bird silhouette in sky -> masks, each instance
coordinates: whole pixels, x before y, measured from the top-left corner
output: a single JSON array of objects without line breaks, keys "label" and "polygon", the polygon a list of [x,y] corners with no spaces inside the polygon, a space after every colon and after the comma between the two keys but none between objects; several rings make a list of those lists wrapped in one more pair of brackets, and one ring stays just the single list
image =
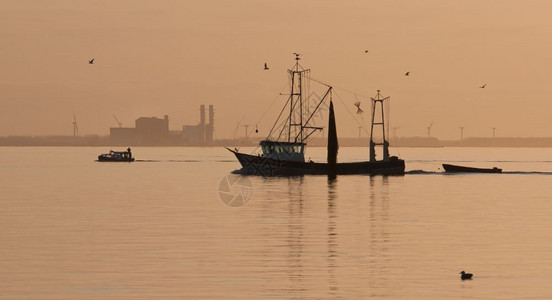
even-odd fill
[{"label": "bird silhouette in sky", "polygon": [[264,70],[269,70],[269,68],[266,62],[264,65]]},{"label": "bird silhouette in sky", "polygon": [[485,84],[481,86],[479,87],[481,88],[485,88],[486,86],[486,84]]},{"label": "bird silhouette in sky", "polygon": [[94,64],[94,58],[88,61],[89,63],[90,64]]},{"label": "bird silhouette in sky", "polygon": [[368,49],[367,51],[366,49],[364,53],[369,53]]},{"label": "bird silhouette in sky", "polygon": [[405,73],[405,76],[409,76],[410,71],[409,73],[409,71]]}]

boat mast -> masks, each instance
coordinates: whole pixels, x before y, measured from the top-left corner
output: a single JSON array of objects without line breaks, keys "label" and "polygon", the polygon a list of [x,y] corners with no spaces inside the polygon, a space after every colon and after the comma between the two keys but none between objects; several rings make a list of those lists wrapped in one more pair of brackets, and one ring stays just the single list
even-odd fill
[{"label": "boat mast", "polygon": [[[300,58],[300,54],[294,53],[296,62],[292,69],[288,69],[291,84],[290,93],[286,104],[282,109],[273,127],[268,135],[267,139],[269,139],[276,126],[283,124],[276,139],[278,141],[286,141],[292,143],[304,143],[316,130],[322,130],[322,127],[315,126],[311,122],[323,103],[328,97],[331,98],[332,87],[324,83],[318,82],[329,88],[321,99],[316,100],[314,108],[311,112],[311,109],[308,96],[304,95],[309,93],[309,88],[308,84],[310,80],[310,69],[303,69],[299,62]],[[289,111],[288,116],[281,124],[279,121],[289,104]],[[304,88],[303,84],[307,84]],[[287,132],[287,140],[285,135]]]},{"label": "boat mast", "polygon": [[[302,96],[303,92],[302,89],[303,73],[309,70],[303,70],[299,63],[300,58],[300,54],[294,52],[296,63],[293,69],[289,70],[291,77],[290,109],[289,123],[288,130],[288,142],[292,142],[291,138],[292,136],[292,127],[296,127],[299,126],[299,132],[295,129],[293,130],[293,134],[295,138],[293,142],[297,142],[297,139],[302,142],[303,140],[303,101]],[[294,109],[299,105],[299,114],[298,119],[296,113],[294,116]]]},{"label": "boat mast", "polygon": [[[384,101],[390,99],[390,97],[381,98],[380,90],[377,90],[376,98],[371,98],[372,102],[372,116],[370,138],[370,161],[375,163],[376,159],[375,146],[383,146],[383,161],[389,161],[389,153],[388,149],[389,145],[386,136],[385,124]],[[382,134],[382,142],[374,142],[374,126],[381,126]],[[381,114],[379,122],[375,120],[376,114],[376,109],[380,108]]]},{"label": "boat mast", "polygon": [[333,103],[330,99],[329,113],[328,132],[327,151],[327,155],[328,171],[334,175],[337,171],[337,156],[339,147],[338,144],[337,132],[336,128],[335,115],[333,105]]}]

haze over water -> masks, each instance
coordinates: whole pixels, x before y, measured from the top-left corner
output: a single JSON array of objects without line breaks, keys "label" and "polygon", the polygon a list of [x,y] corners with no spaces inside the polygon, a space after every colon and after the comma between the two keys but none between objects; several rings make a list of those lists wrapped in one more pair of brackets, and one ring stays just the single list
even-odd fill
[{"label": "haze over water", "polygon": [[[103,148],[1,147],[0,154],[0,299],[450,299],[547,299],[552,297],[551,206],[547,188],[552,172],[552,156],[548,149],[496,148],[400,148],[391,150],[406,160],[407,175],[401,176],[340,176],[333,182],[323,175],[288,178],[267,178],[248,176],[253,192],[245,207],[228,207],[219,198],[220,181],[240,166],[227,150],[219,148],[133,148],[137,163],[101,163],[94,161]],[[485,167],[502,167],[504,174],[443,174],[439,164],[450,162]],[[341,148],[339,161],[363,160],[368,156],[366,148]],[[309,148],[309,155],[317,162],[325,158],[325,148]],[[462,269],[475,274],[472,281],[461,281],[458,274]]]},{"label": "haze over water", "polygon": [[[232,138],[238,121],[258,128],[262,137],[269,131],[287,96],[277,96],[287,88],[286,70],[293,66],[293,52],[301,53],[303,66],[311,69],[313,77],[334,86],[342,98],[345,106],[337,108],[339,137],[356,137],[357,123],[345,117],[344,108],[354,109],[355,101],[365,102],[379,90],[392,99],[391,126],[398,127],[398,136],[426,136],[426,127],[433,123],[432,136],[442,139],[459,138],[459,127],[465,127],[464,137],[490,137],[495,127],[497,137],[549,137],[552,127],[549,121],[552,60],[552,20],[549,16],[552,2],[547,0],[515,1],[467,0],[463,1],[421,0],[282,1],[171,1],[125,0],[96,2],[63,0],[7,0],[0,2],[0,67],[0,135],[73,135],[73,113],[78,120],[80,133],[107,135],[110,127],[118,127],[113,114],[126,126],[132,127],[136,118],[169,115],[171,130],[197,124],[199,104],[214,104],[216,111],[216,138]],[[277,103],[266,117],[260,118],[276,98]],[[267,71],[263,70],[264,62],[271,68]],[[94,57],[94,65],[87,63]]]}]

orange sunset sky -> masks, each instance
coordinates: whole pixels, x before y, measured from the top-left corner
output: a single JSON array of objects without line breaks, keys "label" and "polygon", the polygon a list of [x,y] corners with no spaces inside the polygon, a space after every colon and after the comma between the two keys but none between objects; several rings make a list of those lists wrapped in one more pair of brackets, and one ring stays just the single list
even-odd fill
[{"label": "orange sunset sky", "polygon": [[[355,96],[346,91],[354,91],[369,111],[366,96],[375,96],[377,88],[391,98],[391,126],[398,127],[397,136],[427,136],[426,128],[433,121],[432,136],[442,139],[458,139],[460,126],[465,127],[464,137],[490,137],[495,126],[497,136],[550,137],[552,133],[552,0],[509,1],[383,0],[334,1],[316,0],[294,1],[240,0],[224,1],[112,0],[106,1],[44,0],[2,0],[0,4],[0,135],[73,135],[73,112],[77,117],[80,134],[109,134],[109,127],[117,126],[113,114],[126,126],[134,126],[134,120],[141,116],[170,116],[170,128],[177,131],[183,124],[198,124],[200,104],[214,104],[216,111],[216,138],[232,138],[238,122],[259,127],[259,138],[267,133],[286,98],[278,95],[287,85],[286,70],[294,65],[294,51],[302,54],[301,64],[312,71],[312,76],[334,86],[341,99],[335,100],[339,135],[343,137],[358,136],[357,124],[345,110],[354,111]],[[270,66],[269,72],[262,69],[265,62]],[[87,64],[94,57],[95,64]]]}]

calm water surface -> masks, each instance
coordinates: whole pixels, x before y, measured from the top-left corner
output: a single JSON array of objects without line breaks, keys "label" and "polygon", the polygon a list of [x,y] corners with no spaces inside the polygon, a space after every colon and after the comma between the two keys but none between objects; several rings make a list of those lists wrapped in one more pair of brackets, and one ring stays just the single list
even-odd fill
[{"label": "calm water surface", "polygon": [[[548,299],[552,298],[552,187],[552,149],[492,148],[401,148],[391,151],[405,159],[408,173],[403,176],[340,176],[332,182],[323,176],[283,178],[240,177],[241,182],[249,182],[253,192],[245,206],[229,207],[219,197],[220,184],[238,165],[231,153],[221,148],[134,148],[133,152],[139,161],[132,163],[100,163],[93,160],[106,148],[32,147],[0,147],[0,299]],[[502,167],[504,174],[442,174],[442,162],[487,167]],[[341,148],[339,161],[363,160],[367,156],[366,148]],[[313,160],[324,161],[325,149],[313,148],[310,153]],[[458,274],[462,269],[476,274],[472,281],[461,281]],[[242,192],[237,186],[231,186],[230,195]]]}]

